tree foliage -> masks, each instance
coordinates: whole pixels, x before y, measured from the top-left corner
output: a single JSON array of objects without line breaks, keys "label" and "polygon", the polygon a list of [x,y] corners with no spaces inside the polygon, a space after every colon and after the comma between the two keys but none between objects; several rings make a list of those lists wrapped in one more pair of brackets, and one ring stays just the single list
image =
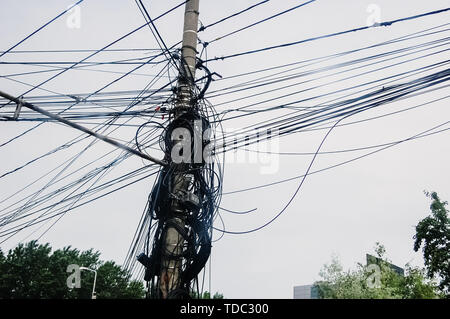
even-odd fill
[{"label": "tree foliage", "polygon": [[119,266],[112,261],[103,262],[99,260],[100,253],[92,250],[82,251],[69,247],[53,251],[49,244],[38,244],[36,240],[25,244],[20,244],[15,248],[10,250],[6,257],[0,249],[0,298],[11,299],[24,298],[43,299],[91,298],[94,279],[94,273],[89,271],[81,271],[81,287],[69,289],[67,285],[67,278],[72,273],[67,272],[67,266],[73,264],[97,270],[96,291],[97,298],[143,298],[145,294],[144,287],[141,282],[130,280],[130,275]]},{"label": "tree foliage", "polygon": [[195,292],[193,292],[190,294],[191,298],[196,299],[224,299],[223,294],[221,294],[217,292],[212,296],[211,296],[210,292],[206,291],[201,294],[199,294]]},{"label": "tree foliage", "polygon": [[450,222],[447,210],[445,206],[449,203],[441,201],[436,192],[428,193],[424,193],[433,200],[430,206],[431,215],[420,221],[416,227],[416,232],[414,246],[414,250],[417,251],[422,247],[423,255],[427,272],[428,278],[438,277],[440,281],[439,287],[446,293],[448,298],[450,295]]},{"label": "tree foliage", "polygon": [[418,268],[414,268],[407,265],[405,276],[400,275],[392,269],[389,262],[384,256],[386,250],[383,246],[377,243],[376,252],[379,258],[379,262],[376,267],[371,267],[367,265],[358,264],[357,269],[344,271],[339,259],[335,256],[333,256],[331,263],[324,265],[319,274],[322,280],[315,283],[319,290],[319,294],[321,298],[332,299],[430,299],[439,297],[439,292],[435,284],[426,278],[424,271]]}]

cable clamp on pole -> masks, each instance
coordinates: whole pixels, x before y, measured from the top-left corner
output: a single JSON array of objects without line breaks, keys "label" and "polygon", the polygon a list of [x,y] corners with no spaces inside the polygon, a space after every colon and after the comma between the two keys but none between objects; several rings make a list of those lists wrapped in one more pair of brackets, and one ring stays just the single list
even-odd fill
[{"label": "cable clamp on pole", "polygon": [[23,97],[19,97],[18,100],[18,101],[15,112],[13,118],[13,120],[17,120],[20,114],[22,106],[23,106]]}]

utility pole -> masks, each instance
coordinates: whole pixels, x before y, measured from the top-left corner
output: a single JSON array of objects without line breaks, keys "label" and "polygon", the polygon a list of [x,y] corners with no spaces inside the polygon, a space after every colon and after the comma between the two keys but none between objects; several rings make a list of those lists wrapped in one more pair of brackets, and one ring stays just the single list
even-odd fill
[{"label": "utility pole", "polygon": [[191,98],[193,97],[191,93],[194,87],[195,75],[196,67],[197,45],[198,40],[197,35],[199,12],[199,0],[188,0],[186,4],[183,30],[182,51],[180,70],[180,73],[178,85],[180,89],[179,96],[179,104],[177,107],[182,109],[191,107]]},{"label": "utility pole", "polygon": [[[164,129],[163,143],[165,156],[163,160],[166,164],[162,168],[149,198],[148,215],[151,221],[156,220],[156,224],[150,226],[146,250],[149,255],[142,253],[136,259],[146,267],[144,279],[149,282],[150,298],[174,299],[188,298],[198,275],[205,266],[211,252],[212,226],[221,189],[221,172],[215,173],[214,152],[210,137],[214,130],[209,121],[208,108],[204,100],[204,95],[212,80],[213,74],[197,60],[197,35],[199,8],[199,0],[187,0],[185,11],[182,46],[179,65],[179,76],[170,113],[171,121]],[[201,90],[197,89],[195,78],[196,67],[206,71],[206,82]],[[150,250],[150,230],[154,231]]]},{"label": "utility pole", "polygon": [[[162,246],[161,269],[159,280],[159,287],[163,299],[170,298],[177,298],[181,295],[188,293],[187,287],[183,287],[182,273],[183,255],[186,237],[183,233],[187,233],[189,230],[186,226],[186,219],[190,213],[185,204],[190,199],[195,200],[195,196],[188,188],[191,183],[192,176],[187,174],[189,163],[173,164],[173,171],[169,191],[173,196],[170,203],[165,228],[162,238],[163,242]],[[183,35],[179,73],[180,71],[177,87],[177,97],[173,111],[174,122],[181,118],[192,111],[195,86],[195,79],[197,47],[197,36],[199,9],[199,0],[188,0],[186,4],[184,19]],[[173,136],[169,136],[173,143],[172,149],[182,142],[187,137]],[[173,131],[169,131],[165,134],[172,134]]]}]

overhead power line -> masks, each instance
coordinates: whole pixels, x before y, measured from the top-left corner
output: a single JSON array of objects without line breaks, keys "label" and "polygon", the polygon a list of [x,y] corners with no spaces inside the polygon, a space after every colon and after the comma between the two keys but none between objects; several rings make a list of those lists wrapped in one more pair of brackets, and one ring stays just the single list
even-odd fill
[{"label": "overhead power line", "polygon": [[[21,94],[21,96],[25,95],[38,88],[67,71],[77,66],[79,62],[83,62],[126,38],[145,27],[149,24],[145,23],[122,36],[98,50],[74,64],[64,69],[60,72],[30,89],[24,93]],[[4,146],[24,136],[38,127],[45,122],[41,122],[18,135],[11,139],[1,144],[0,143],[0,147]],[[128,72],[121,77],[111,82],[105,86],[90,95],[94,95],[102,90],[138,69],[147,64],[143,64]],[[154,21],[172,12],[186,3],[186,1],[184,1],[156,17],[152,20]],[[67,108],[67,110],[78,103],[78,102]],[[0,108],[10,104],[9,103],[0,106]]]},{"label": "overhead power line", "polygon": [[241,28],[226,34],[206,43],[212,43],[245,30],[265,22],[290,12],[294,10],[309,4],[316,1],[317,0],[311,0],[283,11],[271,16]]},{"label": "overhead power line", "polygon": [[65,10],[36,30],[17,43],[7,50],[1,53],[0,56],[1,57],[8,53],[15,48],[40,31],[63,15],[69,11],[74,7],[78,5],[85,0],[79,0],[79,1],[69,7]]},{"label": "overhead power line", "polygon": [[127,146],[123,145],[112,139],[108,137],[95,132],[88,129],[76,123],[71,122],[64,118],[59,116],[60,115],[53,114],[27,102],[25,102],[18,98],[12,96],[4,92],[0,91],[0,96],[14,102],[20,106],[23,106],[47,116],[53,119],[63,123],[71,127],[81,131],[85,133],[95,137],[108,143],[140,157],[161,165],[167,164],[161,160],[156,159],[146,154],[140,152]]},{"label": "overhead power line", "polygon": [[223,22],[229,19],[237,16],[250,10],[254,8],[270,1],[271,0],[264,0],[245,9],[228,16],[219,20],[215,22],[205,26],[201,26],[198,31],[199,32],[206,30],[206,29]]},{"label": "overhead power line", "polygon": [[206,62],[221,60],[252,54],[266,51],[276,49],[288,47],[313,41],[337,36],[350,33],[369,29],[375,27],[385,27],[400,22],[421,18],[427,16],[434,15],[449,11],[450,8],[434,11],[412,16],[389,21],[380,23],[375,26],[366,26],[329,34],[297,41],[258,49],[248,51],[229,55],[225,56],[212,58],[207,60]]}]

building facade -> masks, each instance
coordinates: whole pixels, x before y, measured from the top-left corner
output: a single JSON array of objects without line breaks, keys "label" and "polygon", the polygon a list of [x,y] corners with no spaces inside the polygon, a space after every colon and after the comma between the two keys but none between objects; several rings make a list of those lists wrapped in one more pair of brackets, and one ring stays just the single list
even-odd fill
[{"label": "building facade", "polygon": [[319,291],[317,286],[313,285],[302,285],[300,286],[294,286],[294,299],[319,299]]}]

